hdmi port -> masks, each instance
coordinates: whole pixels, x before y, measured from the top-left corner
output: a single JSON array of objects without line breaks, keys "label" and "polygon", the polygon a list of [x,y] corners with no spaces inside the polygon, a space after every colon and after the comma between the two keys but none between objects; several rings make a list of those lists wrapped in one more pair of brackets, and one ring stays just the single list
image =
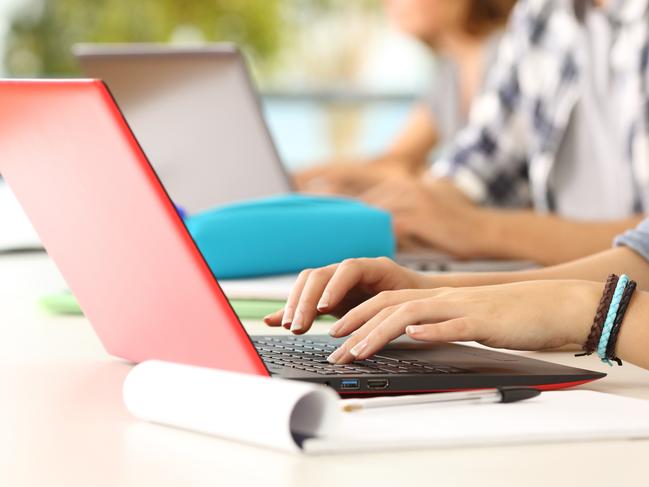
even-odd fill
[{"label": "hdmi port", "polygon": [[367,381],[367,385],[368,389],[385,389],[388,387],[389,383],[388,379],[371,379]]}]

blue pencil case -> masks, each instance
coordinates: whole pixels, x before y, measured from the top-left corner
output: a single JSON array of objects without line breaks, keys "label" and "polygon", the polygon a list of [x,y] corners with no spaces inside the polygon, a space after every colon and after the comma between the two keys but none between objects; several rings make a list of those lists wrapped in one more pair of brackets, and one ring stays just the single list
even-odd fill
[{"label": "blue pencil case", "polygon": [[186,217],[185,223],[210,267],[218,278],[235,278],[292,273],[308,268],[324,266],[349,258],[386,256],[394,257],[395,243],[389,214],[355,200],[330,197],[320,197],[292,194],[283,196],[273,197],[222,206]]}]

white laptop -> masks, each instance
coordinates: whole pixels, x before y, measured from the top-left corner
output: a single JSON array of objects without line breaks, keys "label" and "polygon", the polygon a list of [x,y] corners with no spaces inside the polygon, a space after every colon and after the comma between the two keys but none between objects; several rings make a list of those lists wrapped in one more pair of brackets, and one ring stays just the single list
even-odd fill
[{"label": "white laptop", "polygon": [[243,57],[236,47],[230,44],[211,44],[198,47],[174,47],[152,44],[78,44],[73,49],[86,76],[104,80],[115,97],[129,124],[174,202],[192,214],[219,204],[286,193],[292,190],[290,180],[281,163],[261,111],[259,102]]}]

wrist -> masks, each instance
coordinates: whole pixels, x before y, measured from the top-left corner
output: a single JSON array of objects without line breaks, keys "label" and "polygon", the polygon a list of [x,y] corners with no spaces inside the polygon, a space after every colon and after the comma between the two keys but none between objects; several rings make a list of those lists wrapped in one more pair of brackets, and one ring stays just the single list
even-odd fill
[{"label": "wrist", "polygon": [[468,230],[463,239],[463,257],[469,259],[492,258],[498,258],[502,256],[503,243],[500,230],[501,226],[497,213],[491,211],[477,206],[467,205],[464,209],[461,219],[463,220],[463,226]]},{"label": "wrist", "polygon": [[413,283],[413,289],[433,289],[437,287],[442,287],[436,279],[437,275],[424,274],[420,272],[408,269],[410,273],[411,271],[413,275],[411,279]]},{"label": "wrist", "polygon": [[577,312],[571,319],[572,323],[566,323],[570,331],[569,335],[570,343],[576,344],[582,346],[588,338],[599,303],[601,299],[604,286],[603,283],[587,281],[571,281],[574,291],[567,301],[567,306],[571,306]]},{"label": "wrist", "polygon": [[476,213],[473,217],[475,224],[475,232],[476,236],[475,240],[476,252],[480,257],[499,258],[505,255],[511,256],[507,248],[508,244],[506,226],[504,220],[504,215],[502,211],[495,211],[491,209],[481,208],[476,208]]},{"label": "wrist", "polygon": [[472,282],[473,273],[445,273],[433,274],[420,274],[421,284],[420,288],[425,289],[432,289],[444,287],[472,287],[480,284],[476,282]]}]

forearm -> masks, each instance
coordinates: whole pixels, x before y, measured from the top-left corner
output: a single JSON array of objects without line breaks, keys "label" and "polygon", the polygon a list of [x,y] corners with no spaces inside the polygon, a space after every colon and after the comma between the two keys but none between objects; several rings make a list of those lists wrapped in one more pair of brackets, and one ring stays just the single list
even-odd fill
[{"label": "forearm", "polygon": [[644,368],[649,369],[649,333],[649,326],[646,325],[649,318],[649,293],[645,292],[636,292],[632,299],[625,315],[624,320],[619,335],[616,348],[616,353],[623,361],[627,361]]},{"label": "forearm", "polygon": [[644,217],[638,216],[612,221],[584,222],[570,220],[553,215],[540,214],[530,210],[514,210],[480,209],[479,234],[476,244],[476,254],[492,258],[529,260],[544,265],[551,265],[567,262],[600,252],[609,248],[614,237],[637,225]]},{"label": "forearm", "polygon": [[425,169],[429,152],[439,141],[437,126],[430,108],[422,104],[414,107],[403,128],[385,152],[373,160],[373,164],[380,166],[399,164],[413,174],[419,174]]},{"label": "forearm", "polygon": [[610,273],[626,274],[638,282],[638,289],[649,290],[649,262],[633,251],[625,247],[618,247],[601,252],[594,255],[563,264],[543,268],[513,272],[487,273],[469,273],[430,275],[423,278],[422,287],[466,287],[499,284],[515,282],[539,280],[566,279],[578,279],[603,282]]}]

